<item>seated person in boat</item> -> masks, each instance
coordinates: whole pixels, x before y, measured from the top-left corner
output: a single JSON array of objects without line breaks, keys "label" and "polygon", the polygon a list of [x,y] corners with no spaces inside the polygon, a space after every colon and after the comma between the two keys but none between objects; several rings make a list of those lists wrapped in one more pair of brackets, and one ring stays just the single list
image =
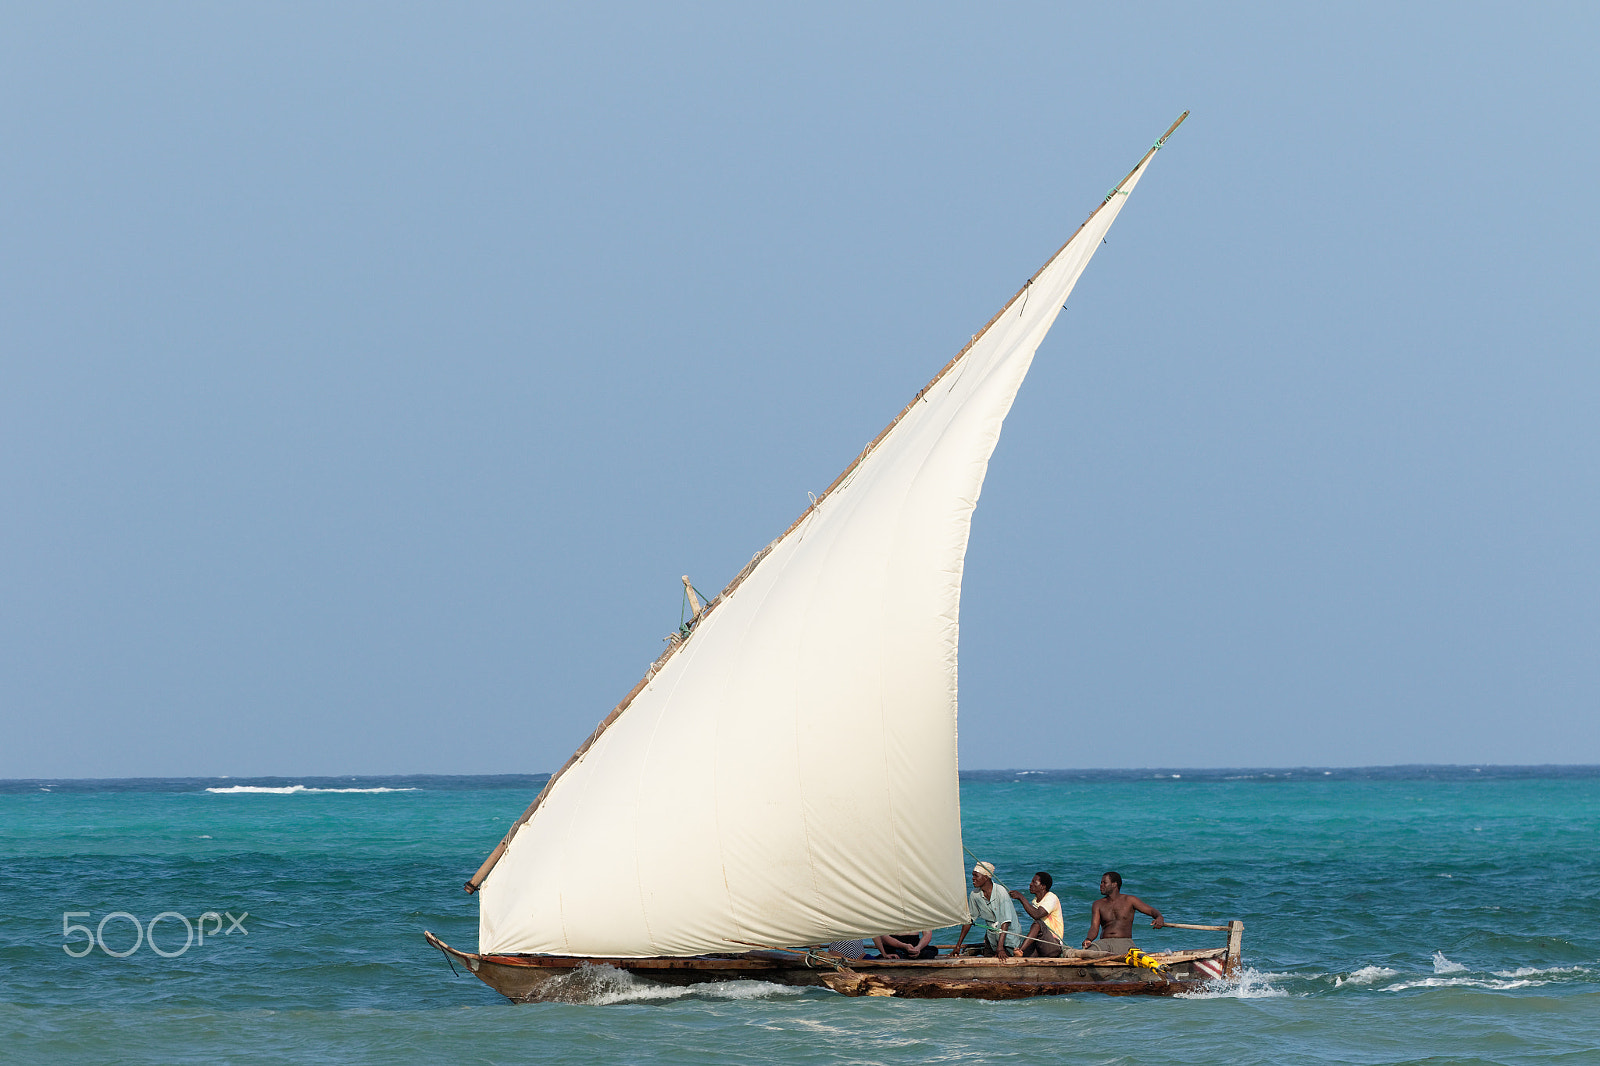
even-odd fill
[{"label": "seated person in boat", "polygon": [[972,873],[973,890],[969,895],[969,912],[974,920],[962,927],[952,954],[959,955],[964,941],[974,922],[985,930],[980,953],[1008,959],[1019,942],[1018,924],[1010,893],[1005,887],[993,880],[994,864],[980,861],[974,867]]},{"label": "seated person in boat", "polygon": [[1152,916],[1152,928],[1162,928],[1165,924],[1160,912],[1136,897],[1121,893],[1122,878],[1118,872],[1108,871],[1101,877],[1100,890],[1103,898],[1093,904],[1089,930],[1081,949],[1064,949],[1063,955],[1077,957],[1111,954],[1125,954],[1135,946],[1131,936],[1135,912]]},{"label": "seated person in boat", "polygon": [[1059,899],[1051,890],[1053,883],[1052,874],[1040,870],[1034,875],[1028,890],[1034,896],[1031,903],[1020,890],[1012,890],[1008,893],[1034,921],[1021,944],[1021,954],[1025,957],[1058,957],[1062,954],[1064,927]]},{"label": "seated person in boat", "polygon": [[932,929],[919,932],[905,933],[897,936],[885,934],[875,938],[874,943],[883,959],[930,959],[938,956],[938,949],[932,943]]}]

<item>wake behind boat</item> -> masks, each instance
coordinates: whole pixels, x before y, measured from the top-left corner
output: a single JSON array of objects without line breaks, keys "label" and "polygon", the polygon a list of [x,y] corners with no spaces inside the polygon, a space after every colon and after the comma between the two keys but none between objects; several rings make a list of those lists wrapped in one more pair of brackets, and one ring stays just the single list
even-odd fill
[{"label": "wake behind boat", "polygon": [[970,923],[960,827],[956,734],[959,599],[970,522],[1001,427],[1039,345],[1136,184],[1185,111],[1059,250],[782,534],[754,557],[717,597],[702,606],[684,578],[695,612],[640,681],[547,784],[465,886],[480,897],[479,951],[462,953],[427,933],[428,942],[513,1000],[536,999],[551,981],[600,964],[671,984],[742,978],[824,986],[849,995],[1014,997],[1068,992],[1171,993],[1200,984],[1238,965],[1242,924],[1189,927],[1229,932],[1226,946],[1163,954],[1021,960],[960,956],[911,961],[856,961],[803,946]]}]

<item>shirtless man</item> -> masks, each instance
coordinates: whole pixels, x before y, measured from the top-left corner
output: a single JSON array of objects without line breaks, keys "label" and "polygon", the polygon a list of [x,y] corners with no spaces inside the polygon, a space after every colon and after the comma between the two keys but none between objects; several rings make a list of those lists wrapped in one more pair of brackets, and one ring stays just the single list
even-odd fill
[{"label": "shirtless man", "polygon": [[1081,949],[1065,949],[1062,954],[1077,957],[1111,954],[1124,954],[1135,946],[1131,937],[1135,911],[1152,917],[1152,928],[1162,928],[1165,924],[1160,912],[1136,897],[1121,894],[1122,877],[1116,871],[1108,871],[1101,877],[1100,890],[1103,898],[1093,904],[1089,930]]}]

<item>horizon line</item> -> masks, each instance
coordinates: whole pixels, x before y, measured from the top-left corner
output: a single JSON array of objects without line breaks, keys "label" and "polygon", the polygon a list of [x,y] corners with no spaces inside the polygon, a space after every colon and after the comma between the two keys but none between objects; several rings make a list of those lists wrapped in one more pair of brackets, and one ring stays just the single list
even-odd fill
[{"label": "horizon line", "polygon": [[[1294,773],[1299,771],[1446,770],[1600,770],[1600,763],[1492,763],[1488,762],[1418,763],[1381,763],[1341,766],[1330,764],[1188,766],[1170,765],[1075,767],[1018,766],[1014,767],[970,767],[959,769],[958,774],[1051,773],[1213,773],[1229,771]],[[216,780],[287,780],[293,778],[345,780],[412,778],[530,778],[549,777],[553,771],[490,771],[456,772],[428,771],[424,772],[348,773],[177,774],[83,777],[54,776],[0,777],[0,784],[24,784],[40,782],[106,782]]]}]

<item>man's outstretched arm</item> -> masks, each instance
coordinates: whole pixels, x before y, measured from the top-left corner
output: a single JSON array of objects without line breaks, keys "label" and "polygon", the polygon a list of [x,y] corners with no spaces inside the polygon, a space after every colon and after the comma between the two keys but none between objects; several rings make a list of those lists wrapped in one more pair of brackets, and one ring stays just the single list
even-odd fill
[{"label": "man's outstretched arm", "polygon": [[1162,928],[1166,924],[1160,912],[1137,897],[1129,897],[1136,911],[1152,917],[1152,928]]}]

